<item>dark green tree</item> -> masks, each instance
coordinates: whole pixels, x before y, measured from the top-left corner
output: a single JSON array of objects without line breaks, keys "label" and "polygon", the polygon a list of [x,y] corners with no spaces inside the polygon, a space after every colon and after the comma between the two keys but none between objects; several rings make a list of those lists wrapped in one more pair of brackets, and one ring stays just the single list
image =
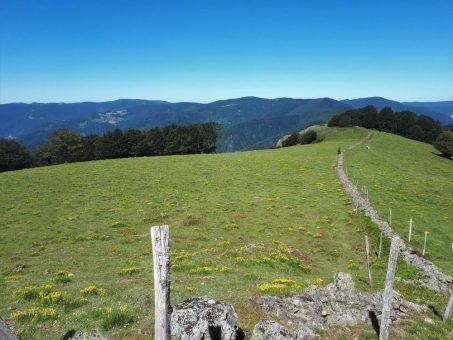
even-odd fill
[{"label": "dark green tree", "polygon": [[362,112],[362,117],[361,122],[356,125],[361,126],[362,126],[368,129],[378,129],[379,127],[379,116],[377,111],[375,107],[373,106],[367,106],[359,110]]},{"label": "dark green tree", "polygon": [[146,141],[149,149],[148,150],[147,154],[150,155],[163,155],[164,151],[164,141],[162,129],[156,127],[149,130],[146,135]]},{"label": "dark green tree", "polygon": [[424,139],[424,132],[422,128],[418,125],[416,124],[412,126],[408,129],[407,138],[408,136],[408,138],[420,141],[423,141]]},{"label": "dark green tree", "polygon": [[423,131],[424,135],[422,141],[429,143],[430,143],[434,142],[442,131],[442,130],[441,126],[439,122],[435,121],[430,117],[425,115],[421,115],[416,118],[416,123]]},{"label": "dark green tree", "polygon": [[449,158],[453,156],[453,132],[451,131],[443,131],[437,138],[433,145],[437,150],[441,152],[443,156]]},{"label": "dark green tree", "polygon": [[393,111],[390,107],[386,106],[379,113],[379,130],[386,132],[394,133],[396,130],[396,119],[395,115]]},{"label": "dark green tree", "polygon": [[20,144],[17,141],[9,139],[0,139],[0,172],[13,170],[17,170],[29,167],[32,163],[31,157],[27,149],[26,149]]},{"label": "dark green tree", "polygon": [[400,134],[400,135],[408,137],[409,135],[409,129],[416,124],[417,115],[413,112],[409,111],[400,111],[402,112],[397,112],[395,113],[396,123],[396,133]]},{"label": "dark green tree", "polygon": [[41,146],[36,155],[36,160],[38,165],[45,165],[66,163],[72,162],[83,161],[84,153],[84,147],[83,138],[80,133],[71,131],[66,129],[62,129],[54,132],[49,139],[48,142]]},{"label": "dark green tree", "polygon": [[129,157],[135,157],[148,155],[149,147],[146,138],[146,134],[140,130],[136,129],[129,129],[124,132],[123,139],[124,146],[126,155]]},{"label": "dark green tree", "polygon": [[120,129],[115,129],[115,130],[107,132],[96,141],[95,146],[95,153],[96,159],[110,159],[126,157],[127,156],[127,152],[123,137],[123,133]]}]

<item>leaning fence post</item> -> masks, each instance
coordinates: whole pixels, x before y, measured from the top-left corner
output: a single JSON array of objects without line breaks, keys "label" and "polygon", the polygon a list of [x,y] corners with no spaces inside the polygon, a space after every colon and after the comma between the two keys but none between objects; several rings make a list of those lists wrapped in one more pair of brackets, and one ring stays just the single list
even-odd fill
[{"label": "leaning fence post", "polygon": [[398,237],[391,238],[391,243],[390,252],[386,277],[385,287],[383,293],[383,300],[381,322],[379,336],[379,340],[387,340],[389,333],[389,325],[390,319],[391,307],[393,296],[393,286],[395,275],[397,261],[400,245],[400,241]]},{"label": "leaning fence post", "polygon": [[412,222],[413,224],[412,218],[410,218],[409,225],[409,231],[408,240],[409,244],[411,242],[412,228]]},{"label": "leaning fence post", "polygon": [[368,273],[368,281],[370,286],[372,286],[371,266],[370,261],[370,254],[369,249],[368,236],[366,235],[364,236],[365,242],[365,249],[367,265]]},{"label": "leaning fence post", "polygon": [[167,224],[162,226],[155,226],[150,229],[152,245],[154,276],[155,304],[155,340],[170,340],[170,318],[171,314],[170,299],[170,262],[169,239],[169,228]]},{"label": "leaning fence post", "polygon": [[383,232],[381,231],[380,235],[380,239],[378,253],[378,258],[382,257],[381,256],[382,244],[383,235]]},{"label": "leaning fence post", "polygon": [[422,254],[424,256],[426,251],[426,247],[427,237],[428,232],[425,231],[424,240]]},{"label": "leaning fence post", "polygon": [[446,322],[449,318],[452,312],[453,306],[453,290],[452,288],[448,304],[447,305],[443,318],[443,321]]}]

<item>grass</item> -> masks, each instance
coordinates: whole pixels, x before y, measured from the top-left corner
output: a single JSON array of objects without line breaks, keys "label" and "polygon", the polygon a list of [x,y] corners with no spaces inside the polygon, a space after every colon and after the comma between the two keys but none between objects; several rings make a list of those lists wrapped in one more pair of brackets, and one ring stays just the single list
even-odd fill
[{"label": "grass", "polygon": [[408,235],[409,219],[413,218],[413,230],[410,246],[421,253],[423,247],[424,231],[428,232],[426,252],[426,257],[431,260],[448,274],[453,276],[453,268],[452,264],[453,256],[452,250],[453,236],[452,230],[453,222],[453,161],[438,156],[436,151],[431,145],[411,140],[390,134],[376,131],[371,139],[366,145],[371,146],[368,151],[364,145],[346,153],[346,164],[349,178],[368,188],[370,200],[382,218],[388,220],[390,207],[392,211],[392,226],[407,243]]},{"label": "grass", "polygon": [[[352,273],[360,290],[382,290],[386,267],[386,256],[379,260],[373,255],[374,287],[366,285],[366,269],[363,257],[363,234],[368,232],[372,250],[377,248],[378,232],[366,217],[354,211],[351,201],[344,193],[335,175],[336,152],[339,146],[343,149],[366,135],[361,129],[328,129],[320,133],[327,138],[320,144],[253,152],[207,155],[138,158],[70,164],[0,174],[0,243],[0,314],[23,339],[61,338],[69,329],[88,330],[100,327],[106,335],[119,338],[149,338],[153,331],[152,261],[150,247],[149,226],[170,224],[172,267],[172,304],[190,297],[205,295],[234,305],[238,313],[240,326],[248,333],[264,315],[251,307],[250,298],[260,294],[275,293],[281,295],[296,294],[309,284],[323,285],[331,281],[333,270]],[[427,301],[439,310],[443,308],[445,295],[432,294],[422,289]],[[397,276],[419,275],[399,263]],[[411,287],[400,286],[412,298],[416,298]],[[442,326],[442,333],[451,331],[451,322]],[[384,254],[388,252],[389,244],[384,242]],[[41,315],[33,320],[33,313]]]}]

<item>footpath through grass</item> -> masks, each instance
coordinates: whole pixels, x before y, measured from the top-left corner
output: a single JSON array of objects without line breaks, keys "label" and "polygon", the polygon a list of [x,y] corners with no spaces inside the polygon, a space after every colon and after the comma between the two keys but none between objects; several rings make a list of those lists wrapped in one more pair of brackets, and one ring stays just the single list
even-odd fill
[{"label": "footpath through grass", "polygon": [[[264,316],[252,308],[249,299],[259,294],[295,295],[310,284],[324,285],[330,281],[334,270],[352,273],[359,289],[366,289],[366,271],[363,258],[363,233],[368,232],[372,246],[378,242],[376,229],[367,218],[355,212],[349,198],[345,196],[335,174],[336,151],[339,146],[343,149],[366,135],[362,129],[328,129],[323,132],[327,139],[319,144],[264,151],[223,154],[124,159],[62,165],[0,174],[0,259],[0,317],[6,320],[23,339],[59,339],[71,328],[78,331],[98,328],[112,338],[149,338],[153,331],[152,265],[149,226],[165,224],[170,225],[172,260],[172,304],[190,297],[205,295],[227,303],[233,303],[238,313],[240,326],[247,332]],[[382,289],[386,266],[386,256],[379,260],[374,258],[375,290]],[[422,290],[426,300],[440,310],[446,297]],[[415,321],[405,328],[409,333],[430,334],[434,331]],[[411,277],[418,274],[402,264],[398,268],[398,276]],[[436,330],[437,334],[446,334],[452,327],[447,325]],[[366,324],[361,331],[366,337],[371,328]],[[384,254],[389,251],[385,243]]]},{"label": "footpath through grass", "polygon": [[[374,131],[371,140],[353,150],[347,152],[345,156],[345,165],[347,169],[349,178],[358,184],[359,190],[363,184],[369,189],[369,198],[381,217],[388,220],[390,207],[392,211],[392,227],[404,240],[408,241],[409,219],[413,219],[412,239],[410,245],[421,254],[423,246],[424,232],[428,232],[426,256],[441,268],[448,274],[453,275],[453,255],[452,251],[453,235],[453,161],[438,156],[436,151],[431,145],[411,140],[387,133]],[[367,144],[371,149],[366,149]]]}]

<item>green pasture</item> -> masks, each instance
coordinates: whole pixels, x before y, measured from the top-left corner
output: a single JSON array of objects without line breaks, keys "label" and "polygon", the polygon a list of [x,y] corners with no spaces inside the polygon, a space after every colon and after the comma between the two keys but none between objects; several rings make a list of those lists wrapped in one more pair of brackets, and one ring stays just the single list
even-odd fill
[{"label": "green pasture", "polygon": [[448,274],[453,275],[453,254],[452,250],[453,236],[453,161],[439,156],[437,151],[429,144],[423,143],[386,133],[374,131],[371,140],[353,150],[347,151],[345,155],[345,164],[348,172],[348,176],[354,183],[358,183],[359,189],[364,185],[368,188],[370,200],[382,218],[389,220],[389,207],[392,211],[392,227],[404,240],[408,242],[409,219],[413,219],[412,239],[410,245],[415,250],[421,253],[423,248],[424,232],[428,231],[426,253],[426,257],[431,260]]},{"label": "green pasture", "polygon": [[[247,334],[264,315],[254,309],[249,299],[260,294],[295,295],[310,284],[323,285],[330,283],[334,271],[344,271],[353,274],[359,290],[378,290],[383,288],[387,257],[377,259],[373,252],[373,288],[367,286],[363,250],[363,235],[368,232],[372,251],[376,252],[379,232],[365,216],[355,211],[351,201],[344,193],[334,173],[338,147],[344,149],[367,135],[363,129],[324,129],[325,140],[321,143],[275,150],[223,154],[138,158],[78,163],[25,170],[0,174],[0,316],[24,339],[61,339],[67,331],[100,329],[103,334],[113,338],[146,339],[153,335],[153,317],[152,262],[149,229],[152,225],[170,225],[172,268],[172,304],[190,297],[204,295],[234,305],[239,317],[239,324]],[[417,245],[422,217],[432,221],[443,221],[444,238],[448,237],[448,215],[451,227],[451,202],[430,196],[425,209],[422,198],[408,195],[408,199],[419,214],[414,214]],[[436,336],[443,338],[452,332],[452,322],[429,327],[415,315],[411,324],[400,326],[398,335],[406,338]],[[399,283],[396,288],[413,300],[434,306],[429,316],[439,322],[435,311],[443,311],[446,296]],[[349,172],[362,183],[374,171],[367,160],[371,154],[359,149],[346,155]],[[377,167],[376,182],[368,181],[372,199],[381,211],[387,203],[379,198],[399,188],[395,185],[385,186],[379,180],[387,169]],[[440,246],[437,254],[435,241],[446,243],[433,229],[427,254],[449,271]],[[436,165],[426,173],[433,183],[438,169],[451,174],[451,164],[428,154]],[[374,332],[369,324],[356,328],[338,330],[340,336],[358,335],[366,338]],[[397,275],[404,278],[419,277],[419,272],[400,262]],[[404,219],[403,206],[394,203],[395,225]],[[371,142],[373,154],[379,152],[381,137],[375,135]],[[445,199],[452,184],[445,182],[437,189]],[[399,189],[390,202],[402,202]],[[384,241],[384,255],[388,252],[389,243]],[[421,151],[428,147],[417,143]],[[377,189],[383,187],[380,197]]]}]

